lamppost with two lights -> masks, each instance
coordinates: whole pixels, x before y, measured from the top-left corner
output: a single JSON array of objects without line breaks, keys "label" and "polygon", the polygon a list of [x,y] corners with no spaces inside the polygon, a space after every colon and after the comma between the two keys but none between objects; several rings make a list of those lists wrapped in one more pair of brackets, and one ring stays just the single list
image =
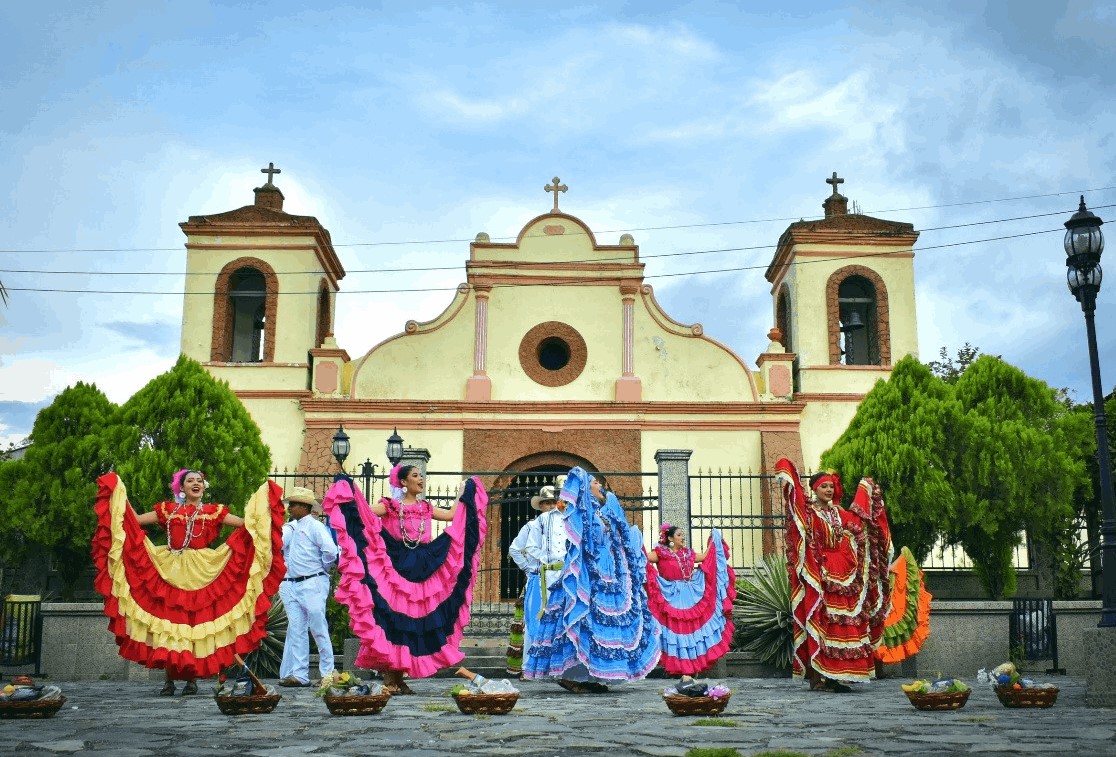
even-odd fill
[{"label": "lamppost with two lights", "polygon": [[1101,381],[1094,316],[1097,296],[1103,279],[1100,261],[1104,245],[1103,235],[1100,229],[1103,221],[1087,209],[1082,195],[1078,211],[1064,224],[1067,230],[1063,241],[1067,257],[1067,282],[1070,290],[1081,305],[1085,316],[1093,393],[1102,516],[1102,613],[1098,627],[1116,627],[1116,500],[1113,493],[1112,466],[1108,446],[1104,399]]}]

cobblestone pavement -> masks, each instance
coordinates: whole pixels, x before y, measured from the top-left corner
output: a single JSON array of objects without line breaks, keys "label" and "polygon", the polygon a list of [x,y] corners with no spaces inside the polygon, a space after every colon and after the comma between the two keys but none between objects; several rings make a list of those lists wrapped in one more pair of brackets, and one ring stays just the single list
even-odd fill
[{"label": "cobblestone pavement", "polygon": [[672,716],[659,696],[666,681],[643,681],[616,686],[609,694],[579,695],[565,692],[552,683],[522,682],[520,700],[509,716],[468,716],[460,714],[445,694],[453,680],[431,679],[410,682],[417,696],[394,698],[379,716],[332,717],[311,689],[280,689],[283,699],[271,714],[231,717],[221,714],[210,697],[212,684],[203,681],[199,697],[155,697],[158,684],[127,682],[57,683],[68,697],[63,710],[49,720],[0,720],[0,753],[8,755],[80,754],[131,757],[174,755],[264,755],[282,757],[300,755],[514,755],[518,757],[569,755],[683,755],[694,746],[738,748],[743,756],[780,748],[815,755],[949,755],[1000,754],[1101,756],[1116,755],[1116,711],[1086,708],[1083,681],[1058,677],[1061,694],[1053,709],[1004,709],[989,689],[977,686],[963,710],[943,712],[916,712],[899,689],[898,679],[863,685],[850,694],[813,693],[789,679],[731,679],[724,681],[734,692],[722,719],[732,727],[702,725],[700,718]]}]

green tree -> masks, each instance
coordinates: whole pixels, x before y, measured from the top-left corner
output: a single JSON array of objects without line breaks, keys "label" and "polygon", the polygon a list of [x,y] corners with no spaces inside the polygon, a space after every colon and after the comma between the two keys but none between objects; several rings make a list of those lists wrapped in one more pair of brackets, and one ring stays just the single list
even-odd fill
[{"label": "green tree", "polygon": [[908,546],[920,561],[925,559],[941,533],[942,526],[956,517],[956,499],[950,480],[960,407],[953,398],[951,388],[933,375],[928,367],[908,356],[896,364],[887,382],[879,381],[863,400],[848,428],[821,458],[822,467],[837,469],[846,491],[851,491],[862,476],[872,476],[883,490],[895,544]]},{"label": "green tree", "polygon": [[1070,413],[1053,388],[995,357],[981,356],[967,367],[955,384],[955,396],[962,410],[953,466],[953,482],[958,505],[955,518],[948,524],[949,542],[960,544],[973,561],[976,573],[993,599],[1012,594],[1016,586],[1012,555],[1025,529],[1048,538],[1052,524],[1062,527],[1074,513],[1074,499],[1087,475],[1084,460],[1089,444],[1078,417]]},{"label": "green tree", "polygon": [[958,350],[956,360],[949,357],[946,346],[939,349],[939,360],[927,363],[928,367],[934,375],[948,384],[956,384],[961,375],[977,358],[980,354],[980,349],[967,342]]},{"label": "green tree", "polygon": [[118,409],[95,385],[79,383],[60,392],[51,405],[38,412],[30,438],[31,443],[22,459],[5,463],[3,476],[6,493],[6,527],[17,530],[27,546],[34,545],[49,552],[62,580],[64,597],[71,598],[75,582],[90,563],[89,547],[95,523],[94,503],[96,492],[95,478],[110,469],[110,456],[105,441]]},{"label": "green tree", "polygon": [[238,514],[243,514],[244,503],[265,480],[270,466],[270,450],[262,441],[259,428],[226,382],[215,379],[197,362],[182,355],[171,370],[153,379],[122,406],[115,440],[116,468],[129,490],[129,499],[141,511],[170,498],[169,483],[174,471],[184,467],[205,470],[211,485],[205,499],[227,504]]}]

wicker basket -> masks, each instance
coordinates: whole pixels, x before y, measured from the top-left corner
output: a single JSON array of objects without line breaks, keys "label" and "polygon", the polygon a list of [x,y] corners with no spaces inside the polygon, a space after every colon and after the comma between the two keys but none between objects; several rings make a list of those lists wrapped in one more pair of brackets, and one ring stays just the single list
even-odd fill
[{"label": "wicker basket", "polygon": [[905,692],[912,705],[917,709],[927,711],[954,710],[962,708],[966,703],[971,693],[971,688],[960,692],[944,693],[927,693]]},{"label": "wicker basket", "polygon": [[330,713],[334,715],[373,715],[381,712],[391,697],[391,693],[385,692],[377,695],[324,695],[323,698]]},{"label": "wicker basket", "polygon": [[676,715],[714,715],[722,713],[728,704],[731,694],[727,694],[723,697],[715,698],[707,696],[695,697],[675,694],[671,695],[664,695],[664,699],[671,712]]},{"label": "wicker basket", "polygon": [[1048,708],[1054,705],[1058,696],[1059,688],[1026,688],[1016,689],[1006,686],[994,687],[997,698],[1005,707],[1014,708]]},{"label": "wicker basket", "polygon": [[59,711],[66,701],[66,697],[62,696],[56,699],[48,700],[38,700],[14,702],[0,702],[0,718],[48,718],[53,716]]},{"label": "wicker basket", "polygon": [[216,696],[215,699],[221,712],[227,715],[235,715],[265,713],[269,713],[274,710],[281,698],[279,693],[243,696]]},{"label": "wicker basket", "polygon": [[519,693],[510,693],[508,694],[459,694],[453,696],[459,710],[464,714],[476,714],[503,715],[509,713],[514,707],[519,697]]}]

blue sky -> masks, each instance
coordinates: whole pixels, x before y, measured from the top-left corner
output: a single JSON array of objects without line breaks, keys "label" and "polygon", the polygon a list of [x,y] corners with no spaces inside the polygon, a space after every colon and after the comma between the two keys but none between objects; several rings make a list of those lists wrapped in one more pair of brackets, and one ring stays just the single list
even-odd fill
[{"label": "blue sky", "polygon": [[[769,289],[762,277],[772,249],[660,257],[672,253],[774,244],[789,221],[818,215],[832,170],[847,179],[841,190],[866,213],[911,222],[924,231],[915,252],[921,359],[969,342],[1084,400],[1090,398],[1083,318],[1065,286],[1060,226],[1075,208],[1079,191],[1102,218],[1116,219],[1116,12],[1109,3],[1074,2],[814,3],[595,3],[591,4],[415,3],[4,3],[0,8],[0,279],[12,290],[9,305],[0,309],[0,447],[27,435],[37,409],[75,380],[93,381],[119,403],[175,361],[179,347],[185,253],[178,223],[195,214],[220,212],[249,204],[263,165],[275,161],[289,212],[314,215],[329,229],[347,270],[338,306],[337,339],[355,358],[414,318],[432,318],[448,304],[450,292],[364,294],[367,290],[452,287],[463,280],[468,242],[480,231],[507,237],[551,204],[541,187],[556,174],[569,186],[561,208],[584,219],[606,244],[632,231],[660,301],[678,321],[698,323],[753,364],[772,321]],[[1102,287],[1097,318],[1106,391],[1116,383],[1116,274]],[[134,294],[23,291],[31,289],[124,290]],[[440,267],[451,270],[382,272],[378,269]]]}]

